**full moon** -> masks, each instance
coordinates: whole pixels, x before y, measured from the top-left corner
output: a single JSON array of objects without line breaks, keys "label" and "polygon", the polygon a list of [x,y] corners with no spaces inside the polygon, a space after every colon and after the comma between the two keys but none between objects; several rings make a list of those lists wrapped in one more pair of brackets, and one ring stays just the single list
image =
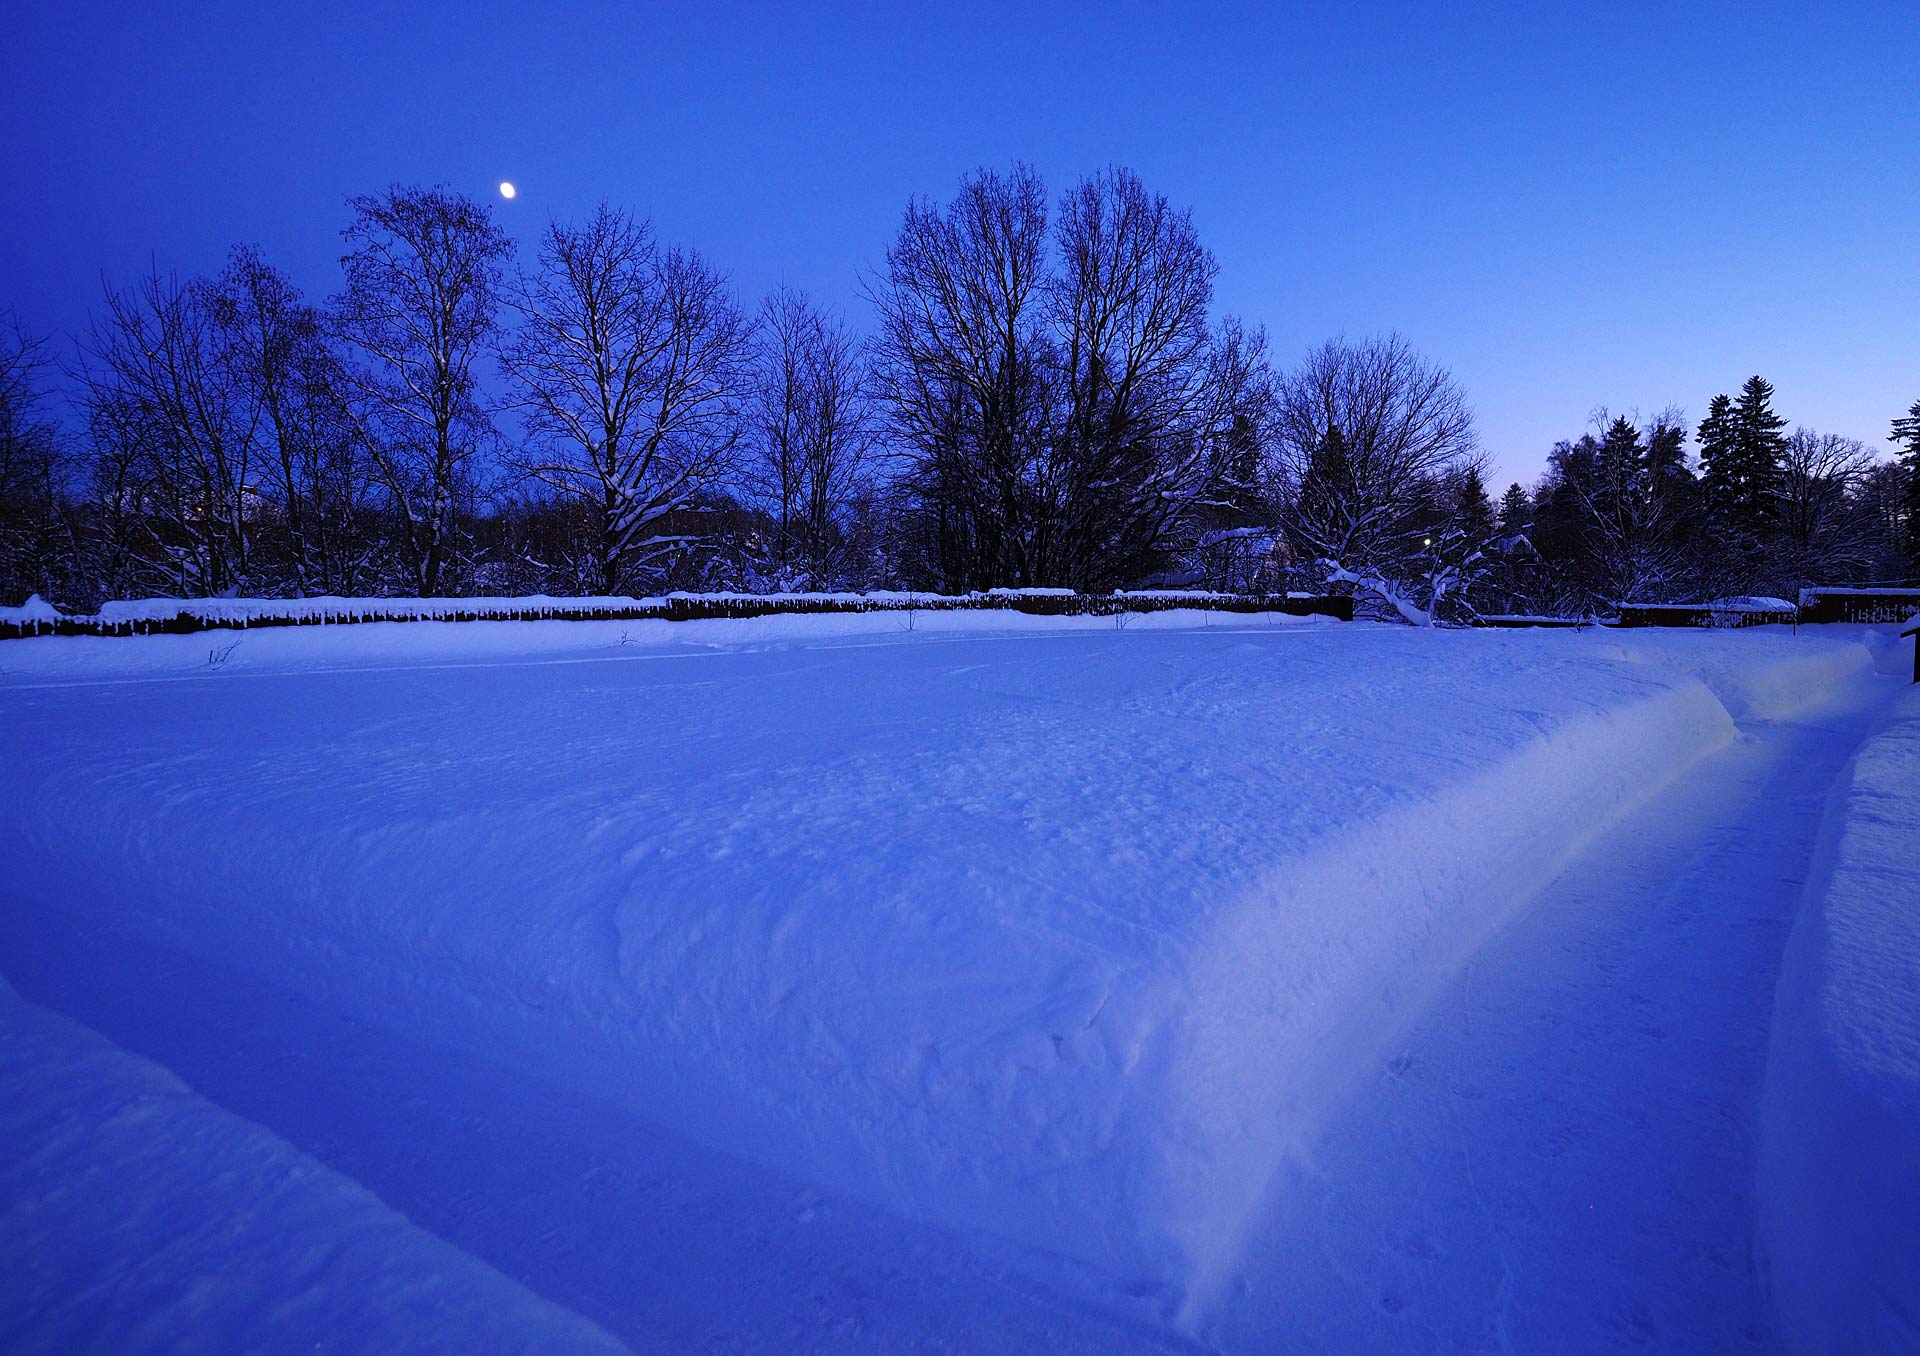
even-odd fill
[{"label": "full moon", "polygon": [[502,197],[506,199],[511,199],[515,197],[516,193],[515,186],[510,182],[503,181],[499,185],[499,191]]}]

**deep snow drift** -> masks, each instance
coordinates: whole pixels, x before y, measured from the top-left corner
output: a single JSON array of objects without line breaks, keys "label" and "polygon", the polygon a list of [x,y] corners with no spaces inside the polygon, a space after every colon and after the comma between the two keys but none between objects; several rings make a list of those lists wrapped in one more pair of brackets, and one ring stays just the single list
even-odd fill
[{"label": "deep snow drift", "polygon": [[1735,719],[1777,719],[1868,665],[1859,634],[1446,633],[1166,615],[1134,624],[946,616],[904,635],[897,617],[684,625],[669,644],[617,624],[506,624],[436,632],[425,664],[419,627],[251,634],[222,656],[202,637],[24,642],[2,654],[7,784],[23,833],[6,903],[105,917],[285,982],[341,1010],[596,1093],[700,1141],[912,1216],[1061,1253],[1197,1323],[1230,1286],[1267,1182],[1466,957],[1609,824],[1736,738]]}]

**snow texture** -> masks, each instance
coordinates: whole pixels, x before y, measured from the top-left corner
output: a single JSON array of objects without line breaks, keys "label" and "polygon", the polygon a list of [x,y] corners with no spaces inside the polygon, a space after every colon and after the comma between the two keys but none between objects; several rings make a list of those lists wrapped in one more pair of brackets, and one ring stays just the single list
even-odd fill
[{"label": "snow texture", "polygon": [[505,1276],[416,1227],[365,1191],[263,1130],[202,1100],[171,1074],[57,1015],[31,1006],[1,979],[0,983],[0,1349],[63,1356],[199,1351],[441,1352],[615,1353],[627,1348],[577,1315],[548,1304]]},{"label": "snow texture", "polygon": [[1769,1287],[1786,1347],[1793,1353],[1909,1353],[1920,1350],[1920,686],[1900,697],[1890,718],[1859,750],[1831,800],[1804,905],[1790,939],[1780,974],[1763,1108],[1759,1174],[1760,1235]]},{"label": "snow texture", "polygon": [[948,632],[902,633],[898,617],[842,616],[678,625],[670,637],[617,622],[456,628],[396,651],[389,627],[255,633],[217,667],[202,636],[36,642],[0,713],[23,846],[8,894],[133,920],[183,947],[283,976],[345,1009],[603,1096],[707,1144],[919,1219],[1063,1253],[1197,1326],[1229,1286],[1266,1185],[1459,966],[1603,830],[1736,737],[1734,718],[1781,718],[1872,661],[1858,634],[1433,632],[1165,613],[1122,631],[1109,620],[942,614]]}]

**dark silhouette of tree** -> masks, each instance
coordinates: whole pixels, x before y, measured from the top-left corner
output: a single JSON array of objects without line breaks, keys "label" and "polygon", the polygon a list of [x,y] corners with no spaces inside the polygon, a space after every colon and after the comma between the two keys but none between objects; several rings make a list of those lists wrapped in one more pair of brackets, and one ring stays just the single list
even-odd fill
[{"label": "dark silhouette of tree", "polygon": [[344,231],[346,286],[335,302],[340,331],[357,357],[348,369],[357,398],[357,422],[390,503],[409,583],[422,596],[436,596],[450,585],[458,524],[456,512],[475,458],[494,437],[491,413],[476,380],[476,364],[493,343],[503,268],[514,248],[487,208],[446,189],[395,185],[383,194],[351,198],[354,220]]},{"label": "dark silhouette of tree", "polygon": [[541,244],[537,267],[510,290],[522,329],[501,355],[523,412],[529,440],[511,459],[527,476],[587,508],[593,521],[592,564],[585,581],[601,593],[615,593],[644,579],[664,556],[689,544],[687,535],[666,525],[699,506],[732,476],[750,380],[750,329],[720,275],[694,251],[658,248],[647,225],[603,204],[584,225],[550,224]]},{"label": "dark silhouette of tree", "polygon": [[79,365],[80,405],[90,431],[99,484],[113,499],[107,515],[124,575],[119,581],[196,597],[235,592],[248,580],[253,502],[250,482],[261,406],[236,349],[236,336],[216,286],[202,279],[183,281],[153,272],[129,289],[107,292],[105,308],[83,342]]},{"label": "dark silhouette of tree", "polygon": [[1904,519],[1904,545],[1908,570],[1913,578],[1920,581],[1920,401],[1915,401],[1905,416],[1894,419],[1889,440],[1902,446],[1900,456],[1904,471],[1903,515]]},{"label": "dark silhouette of tree", "polygon": [[280,587],[296,593],[353,593],[371,584],[369,569],[376,547],[363,520],[370,470],[346,404],[346,378],[325,317],[252,246],[233,249],[215,295],[220,319],[231,335],[231,356],[257,410],[253,513],[264,541],[256,543],[255,559],[278,577]]},{"label": "dark silhouette of tree", "polygon": [[753,406],[749,483],[773,517],[773,566],[783,587],[793,573],[810,588],[836,587],[851,552],[850,517],[876,439],[868,379],[859,343],[845,322],[822,311],[800,293],[781,288],[761,308]]},{"label": "dark silhouette of tree", "polygon": [[1449,517],[1446,488],[1479,459],[1472,418],[1463,394],[1448,372],[1418,355],[1400,336],[1392,335],[1355,344],[1337,340],[1324,344],[1282,380],[1277,405],[1275,445],[1286,497],[1287,525],[1310,581],[1356,587],[1402,619],[1430,621],[1434,532]]},{"label": "dark silhouette of tree", "polygon": [[1247,363],[1262,360],[1247,331],[1209,326],[1215,262],[1200,244],[1189,218],[1122,168],[1081,180],[1062,199],[1056,223],[1049,223],[1044,187],[1028,166],[1004,174],[983,170],[967,177],[950,205],[911,202],[872,295],[882,323],[876,350],[877,387],[912,466],[906,483],[919,516],[929,573],[947,587],[1064,585],[1091,589],[1140,578],[1194,544],[1245,459],[1246,441],[1260,425],[1247,411]]},{"label": "dark silhouette of tree", "polygon": [[45,343],[10,313],[0,317],[0,604],[17,605],[36,593],[52,600],[74,591],[81,564],[67,481],[69,468],[60,435],[46,408],[54,367]]},{"label": "dark silhouette of tree", "polygon": [[1534,506],[1532,497],[1522,485],[1517,482],[1511,483],[1503,495],[1498,508],[1498,526],[1502,532],[1510,534],[1524,533],[1530,529],[1534,518]]}]

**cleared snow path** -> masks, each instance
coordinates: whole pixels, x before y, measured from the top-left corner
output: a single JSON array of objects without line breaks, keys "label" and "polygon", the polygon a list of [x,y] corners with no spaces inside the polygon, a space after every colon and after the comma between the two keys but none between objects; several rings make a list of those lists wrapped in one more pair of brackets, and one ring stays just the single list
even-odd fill
[{"label": "cleared snow path", "polygon": [[1618,825],[1484,948],[1328,1126],[1317,1148],[1277,1181],[1242,1275],[1239,1297],[1204,1334],[1225,1351],[1284,1350],[1310,1352],[1725,1352],[1773,1350],[1772,1323],[1752,1265],[1756,1122],[1780,955],[1801,900],[1828,791],[1890,697],[1888,676],[1860,673],[1837,687],[1834,700],[1780,721],[1742,721],[1743,738]]}]

